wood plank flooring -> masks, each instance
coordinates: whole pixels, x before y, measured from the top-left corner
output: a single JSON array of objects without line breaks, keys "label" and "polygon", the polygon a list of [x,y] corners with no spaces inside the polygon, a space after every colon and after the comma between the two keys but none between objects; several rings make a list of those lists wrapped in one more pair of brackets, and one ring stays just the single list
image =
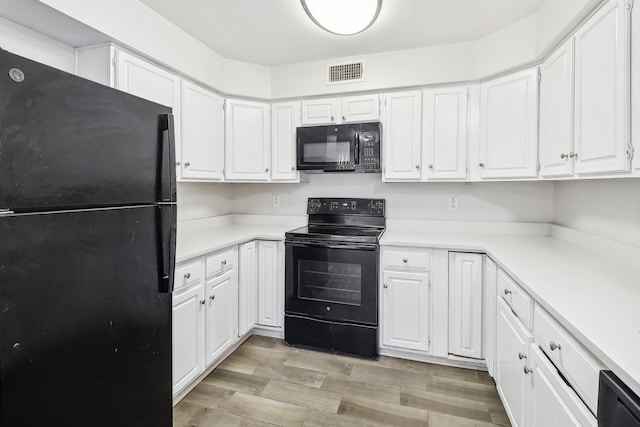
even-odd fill
[{"label": "wood plank flooring", "polygon": [[381,356],[376,362],[289,347],[283,340],[253,335],[193,390],[174,409],[174,427],[247,426],[300,426],[309,427],[374,426],[485,427],[510,425],[492,379],[484,372],[429,364]]}]

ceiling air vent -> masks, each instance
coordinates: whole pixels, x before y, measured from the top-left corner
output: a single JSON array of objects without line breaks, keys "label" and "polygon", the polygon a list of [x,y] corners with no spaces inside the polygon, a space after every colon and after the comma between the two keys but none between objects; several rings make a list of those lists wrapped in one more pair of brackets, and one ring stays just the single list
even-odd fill
[{"label": "ceiling air vent", "polygon": [[335,84],[355,82],[359,82],[364,80],[364,61],[356,61],[358,62],[347,63],[328,65],[327,70],[327,84]]}]

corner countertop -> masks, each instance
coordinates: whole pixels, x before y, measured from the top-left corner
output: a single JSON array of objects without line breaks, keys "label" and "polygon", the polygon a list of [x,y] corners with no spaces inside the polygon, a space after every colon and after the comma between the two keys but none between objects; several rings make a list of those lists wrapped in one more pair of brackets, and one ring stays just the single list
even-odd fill
[{"label": "corner countertop", "polygon": [[[431,230],[401,229],[388,226],[380,242],[383,246],[399,246],[424,247],[485,252],[509,274],[544,308],[549,312],[587,348],[630,387],[636,394],[640,395],[640,266],[627,263],[615,254],[606,254],[552,236],[451,232],[439,232]],[[630,247],[630,251],[640,251],[638,247]]]}]

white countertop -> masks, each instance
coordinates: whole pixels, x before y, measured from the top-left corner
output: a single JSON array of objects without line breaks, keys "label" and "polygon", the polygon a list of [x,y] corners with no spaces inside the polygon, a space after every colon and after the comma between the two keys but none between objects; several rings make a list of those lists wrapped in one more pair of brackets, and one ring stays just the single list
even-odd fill
[{"label": "white countertop", "polygon": [[[603,254],[566,241],[544,235],[549,229],[535,224],[518,229],[510,224],[504,227],[478,229],[477,233],[463,231],[477,229],[477,224],[462,224],[456,232],[432,230],[450,230],[446,224],[428,228],[394,226],[393,221],[388,221],[387,228],[379,244],[390,246],[409,246],[485,252],[517,281],[527,292],[573,334],[598,358],[640,396],[640,265],[618,262],[615,252]],[[285,232],[305,224],[301,218],[282,224],[275,224],[266,217],[261,225],[259,219],[233,218],[243,223],[219,223],[204,227],[179,227],[177,242],[177,263],[224,248],[256,239],[283,240]]]},{"label": "white countertop", "polygon": [[493,259],[565,327],[572,333],[598,358],[640,396],[640,267],[620,262],[616,259],[549,236],[483,234],[405,230],[388,227],[381,240],[381,245],[426,247],[477,251],[486,253]]}]

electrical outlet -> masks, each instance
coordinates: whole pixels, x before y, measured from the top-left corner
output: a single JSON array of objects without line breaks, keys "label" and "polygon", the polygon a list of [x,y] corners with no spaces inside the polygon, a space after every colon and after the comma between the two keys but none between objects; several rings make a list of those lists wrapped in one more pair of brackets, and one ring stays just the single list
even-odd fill
[{"label": "electrical outlet", "polygon": [[280,207],[280,194],[272,194],[272,203],[273,207]]},{"label": "electrical outlet", "polygon": [[451,211],[458,211],[458,197],[456,196],[449,196],[448,199],[448,210]]}]

